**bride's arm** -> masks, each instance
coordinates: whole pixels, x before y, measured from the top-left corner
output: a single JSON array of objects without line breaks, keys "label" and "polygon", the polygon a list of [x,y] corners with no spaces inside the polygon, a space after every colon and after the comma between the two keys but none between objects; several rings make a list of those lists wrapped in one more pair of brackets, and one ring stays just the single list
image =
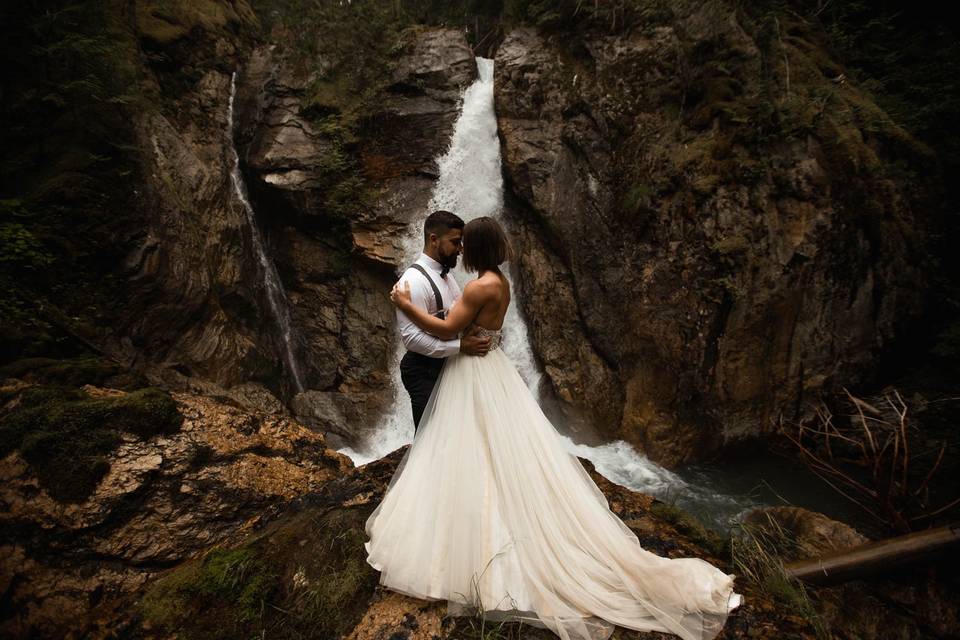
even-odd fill
[{"label": "bride's arm", "polygon": [[405,287],[401,289],[399,283],[395,285],[390,295],[392,302],[402,311],[418,326],[425,331],[441,339],[455,339],[466,326],[475,318],[486,301],[485,291],[473,281],[466,286],[460,299],[451,309],[445,319],[441,319],[434,316],[412,303],[411,298],[409,283],[405,283]]}]

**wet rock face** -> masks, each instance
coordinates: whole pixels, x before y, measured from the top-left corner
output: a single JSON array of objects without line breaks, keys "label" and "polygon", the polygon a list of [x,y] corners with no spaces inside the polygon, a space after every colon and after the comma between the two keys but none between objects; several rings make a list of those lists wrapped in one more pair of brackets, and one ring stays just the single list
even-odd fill
[{"label": "wet rock face", "polygon": [[230,179],[232,160],[227,120],[231,73],[249,45],[237,33],[255,34],[258,20],[244,1],[234,5],[217,2],[164,4],[137,2],[137,35],[146,54],[142,63],[145,92],[158,96],[153,109],[141,110],[134,126],[141,155],[137,199],[149,222],[125,266],[130,301],[124,326],[115,328],[123,338],[128,358],[148,368],[159,365],[175,369],[184,375],[202,377],[228,386],[252,379],[278,379],[281,375],[278,345],[273,343],[270,311],[258,285],[260,279],[245,214],[233,191]]},{"label": "wet rock face", "polygon": [[[33,469],[16,451],[0,459],[0,587],[5,595],[0,634],[8,638],[60,637],[96,607],[107,607],[139,589],[154,574],[219,544],[242,539],[257,522],[282,511],[293,499],[315,491],[353,466],[347,458],[327,448],[323,436],[288,418],[238,408],[231,403],[191,394],[173,394],[184,421],[178,431],[143,439],[128,434],[106,458],[110,468],[90,497],[79,503],[64,503],[52,497],[39,482]],[[93,398],[122,396],[124,392],[87,386],[84,391]]]},{"label": "wet rock face", "polygon": [[823,38],[808,25],[784,18],[755,17],[720,1],[677,5],[619,32],[587,21],[562,33],[524,28],[509,32],[496,53],[495,92],[508,194],[508,212],[515,228],[524,308],[548,377],[572,422],[584,419],[605,436],[625,438],[663,464],[707,457],[743,439],[764,434],[780,421],[801,418],[807,401],[837,385],[854,383],[869,375],[874,358],[917,311],[925,283],[923,249],[931,202],[929,184],[895,168],[896,163],[927,167],[931,157],[854,86],[837,81],[841,68],[827,56]]},{"label": "wet rock face", "polygon": [[[167,16],[150,4],[139,8],[141,39],[150,52],[146,72],[166,100],[137,124],[144,162],[142,202],[153,220],[127,264],[131,295],[126,354],[148,369],[167,368],[156,375],[167,382],[207,380],[227,389],[252,381],[264,384],[314,429],[336,432],[347,440],[373,425],[391,398],[388,369],[396,347],[393,334],[394,312],[387,295],[401,261],[409,222],[424,213],[437,172],[433,158],[447,145],[463,89],[477,76],[473,55],[462,33],[454,29],[419,29],[398,53],[376,109],[353,126],[345,125],[339,106],[317,97],[298,52],[282,30],[271,34],[272,43],[255,47],[245,39],[258,31],[256,18],[243,3],[234,7],[214,2],[205,10],[184,6]],[[240,156],[242,172],[266,249],[279,274],[290,310],[294,350],[308,393],[297,400],[284,363],[284,348],[266,292],[249,222],[232,183],[233,142]],[[232,71],[237,70],[232,141],[227,123]]]},{"label": "wet rock face", "polygon": [[[399,56],[376,110],[362,117],[359,140],[349,142],[339,105],[319,105],[296,53],[275,45],[256,50],[241,75],[238,96],[239,139],[253,202],[272,240],[273,254],[291,302],[294,326],[301,339],[300,351],[310,391],[296,397],[292,409],[308,424],[348,440],[372,426],[391,398],[388,368],[396,347],[392,330],[394,311],[386,295],[404,256],[403,242],[410,223],[424,213],[437,173],[434,158],[448,142],[458,110],[461,91],[476,77],[476,64],[462,33],[451,28],[419,31]],[[345,189],[349,192],[349,207],[333,199],[330,194]]]}]

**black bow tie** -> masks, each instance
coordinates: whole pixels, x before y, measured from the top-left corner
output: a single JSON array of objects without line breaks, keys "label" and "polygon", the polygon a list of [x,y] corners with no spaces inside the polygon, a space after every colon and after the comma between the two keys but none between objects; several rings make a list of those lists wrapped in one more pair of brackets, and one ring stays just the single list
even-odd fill
[{"label": "black bow tie", "polygon": [[450,269],[447,265],[442,265],[441,274],[441,278],[445,278]]}]

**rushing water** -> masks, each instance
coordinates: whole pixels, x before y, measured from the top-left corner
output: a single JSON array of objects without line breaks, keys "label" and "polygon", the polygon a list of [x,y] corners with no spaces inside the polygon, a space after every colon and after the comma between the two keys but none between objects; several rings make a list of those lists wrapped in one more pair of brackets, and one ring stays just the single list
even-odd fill
[{"label": "rushing water", "polygon": [[241,172],[239,159],[234,140],[234,104],[236,89],[236,71],[231,77],[231,85],[228,114],[228,134],[232,161],[231,178],[235,194],[244,208],[251,232],[252,242],[258,261],[269,305],[279,329],[284,348],[284,355],[289,374],[298,392],[305,391],[293,347],[293,342],[289,309],[284,291],[274,264],[269,258],[256,222],[254,209],[249,201],[245,184]]},{"label": "rushing water", "polygon": [[[479,77],[464,93],[461,113],[455,124],[450,144],[444,155],[438,159],[440,174],[428,207],[412,225],[404,243],[405,251],[404,264],[411,264],[422,250],[422,223],[431,210],[444,209],[455,212],[466,221],[482,216],[500,217],[503,204],[503,187],[500,150],[493,98],[493,60],[477,58]],[[699,518],[710,528],[725,530],[746,511],[761,504],[754,491],[748,489],[722,494],[715,490],[716,478],[703,471],[691,475],[689,479],[656,465],[622,440],[598,446],[579,444],[564,436],[569,451],[594,463],[599,472],[616,483],[678,505]],[[355,448],[340,449],[359,465],[379,458],[412,441],[414,432],[409,399],[400,382],[399,361],[405,351],[397,339],[398,347],[392,367],[396,396],[394,406],[363,444]],[[516,295],[504,322],[504,349],[533,393],[537,393],[541,376],[534,359],[528,338],[526,325],[517,310]],[[471,276],[459,267],[452,272],[462,287]]]},{"label": "rushing water", "polygon": [[[503,189],[500,152],[496,119],[493,107],[493,59],[477,58],[479,77],[464,93],[461,112],[455,124],[449,147],[438,160],[439,176],[428,206],[410,226],[404,241],[404,264],[413,263],[422,251],[422,223],[432,210],[443,209],[454,212],[467,222],[482,216],[501,217],[503,202]],[[409,398],[403,389],[399,374],[399,361],[405,350],[398,339],[392,368],[394,385],[397,391],[393,410],[387,414],[362,447],[341,449],[359,465],[381,457],[412,440],[414,429]],[[504,322],[503,348],[534,393],[539,389],[540,376],[530,347],[525,325],[517,310],[517,304],[511,304]],[[459,266],[451,272],[461,287],[473,276]]]}]

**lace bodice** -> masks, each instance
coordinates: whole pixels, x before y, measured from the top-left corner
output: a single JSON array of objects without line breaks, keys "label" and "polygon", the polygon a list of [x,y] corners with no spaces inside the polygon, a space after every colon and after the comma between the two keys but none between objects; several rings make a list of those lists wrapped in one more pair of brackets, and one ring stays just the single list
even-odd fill
[{"label": "lace bodice", "polygon": [[502,328],[495,330],[485,328],[478,325],[477,328],[477,335],[491,338],[490,339],[490,350],[493,350],[501,346],[502,340]]}]

